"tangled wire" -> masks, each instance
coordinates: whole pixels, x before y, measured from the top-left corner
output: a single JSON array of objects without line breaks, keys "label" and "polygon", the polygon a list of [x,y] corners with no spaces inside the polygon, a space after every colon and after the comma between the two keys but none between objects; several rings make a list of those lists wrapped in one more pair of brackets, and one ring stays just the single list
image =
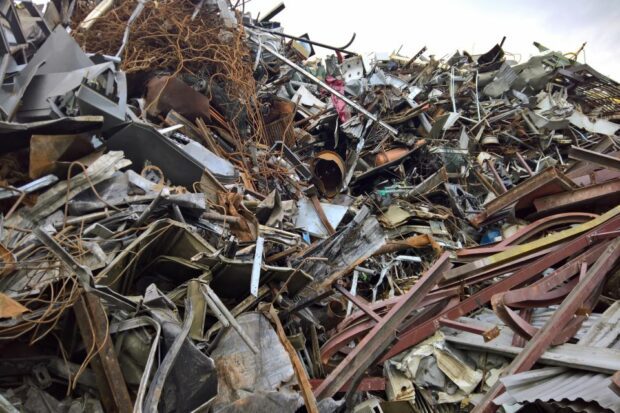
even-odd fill
[{"label": "tangled wire", "polygon": [[[209,83],[208,93],[214,90],[214,86],[224,89],[229,99],[235,103],[226,114],[214,114],[214,118],[221,121],[235,144],[237,152],[225,156],[237,158],[233,162],[239,167],[247,179],[266,182],[280,173],[262,162],[252,161],[248,143],[267,144],[264,122],[257,96],[250,51],[246,43],[246,36],[242,25],[227,29],[217,13],[204,6],[194,19],[195,3],[189,0],[161,0],[147,2],[143,11],[132,23],[128,40],[121,54],[121,69],[128,73],[166,73],[204,79]],[[115,55],[120,48],[127,23],[138,2],[125,1],[99,19],[87,30],[76,28],[73,35],[85,51],[111,55]],[[84,7],[76,14],[84,18],[87,12]]]}]

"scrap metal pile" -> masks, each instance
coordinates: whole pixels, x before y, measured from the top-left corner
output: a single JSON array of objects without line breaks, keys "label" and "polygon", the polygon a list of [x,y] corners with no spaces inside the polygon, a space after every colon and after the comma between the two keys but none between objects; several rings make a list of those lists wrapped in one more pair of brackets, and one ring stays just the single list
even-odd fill
[{"label": "scrap metal pile", "polygon": [[480,56],[462,52],[439,59],[422,50],[414,56],[380,53],[367,56],[342,48],[291,35],[274,20],[283,5],[258,18],[223,0],[52,0],[45,5],[0,0],[0,410],[10,412],[463,412],[619,412],[620,406],[620,85],[569,54],[551,51],[536,42],[540,54],[525,61],[513,62],[502,41]]}]

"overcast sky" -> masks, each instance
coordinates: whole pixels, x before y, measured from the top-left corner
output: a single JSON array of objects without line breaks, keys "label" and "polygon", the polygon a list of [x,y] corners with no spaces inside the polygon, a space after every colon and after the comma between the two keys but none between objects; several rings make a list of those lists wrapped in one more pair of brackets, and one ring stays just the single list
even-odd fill
[{"label": "overcast sky", "polygon": [[[274,20],[282,23],[286,33],[296,35],[307,33],[316,41],[337,45],[345,45],[354,31],[358,35],[350,49],[360,53],[391,52],[403,46],[401,53],[410,56],[426,45],[429,52],[439,57],[451,54],[457,49],[475,53],[485,52],[507,35],[504,50],[515,55],[516,60],[524,61],[538,52],[531,42],[537,41],[551,49],[566,53],[576,51],[586,41],[585,61],[598,71],[620,81],[620,0],[558,0],[554,1],[532,0],[505,1],[501,0],[441,0],[431,1],[397,0],[368,1],[354,0],[287,0],[285,9]],[[263,15],[281,0],[251,0],[245,5],[255,18],[258,11]],[[584,62],[584,56],[580,54],[579,61]],[[319,54],[329,53],[323,49]]]}]

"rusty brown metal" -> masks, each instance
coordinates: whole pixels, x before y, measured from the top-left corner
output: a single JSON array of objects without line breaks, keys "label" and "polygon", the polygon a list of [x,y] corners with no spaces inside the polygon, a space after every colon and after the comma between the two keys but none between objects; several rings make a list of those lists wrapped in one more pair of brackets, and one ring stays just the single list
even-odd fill
[{"label": "rusty brown metal", "polygon": [[[321,349],[321,361],[324,365],[328,365],[330,359],[340,351],[344,353],[348,349],[348,345],[351,341],[360,339],[372,329],[376,323],[374,320],[366,318],[359,319],[345,327],[341,328],[349,320],[344,320],[338,327],[338,333],[331,336],[327,342],[325,342]],[[398,330],[399,334],[403,334],[413,329],[418,325],[431,319],[441,312],[453,307],[458,304],[459,300],[457,296],[452,296],[445,299],[438,300],[428,303],[423,302],[419,305],[418,310],[411,318],[402,323]]]},{"label": "rusty brown metal", "polygon": [[333,396],[347,382],[355,383],[392,342],[396,335],[396,331],[399,326],[411,312],[415,308],[420,304],[426,294],[435,286],[442,276],[444,271],[450,267],[449,253],[444,253],[405,295],[403,299],[390,310],[386,316],[382,318],[381,322],[375,324],[373,328],[347,356],[330,374],[325,380],[315,391],[315,395],[319,400]]},{"label": "rusty brown metal", "polygon": [[320,220],[324,227],[327,231],[329,235],[332,235],[336,232],[330,223],[325,213],[317,196],[313,194],[310,199],[315,210]]},{"label": "rusty brown metal", "polygon": [[[453,287],[443,288],[442,288],[431,291],[424,299],[420,305],[422,307],[433,304],[437,302],[447,300],[458,295],[461,289],[460,287]],[[404,296],[398,296],[376,302],[369,305],[370,309],[381,316],[385,314],[389,309],[399,301]],[[346,327],[355,323],[361,319],[366,317],[365,313],[361,312],[354,312],[339,324],[338,331],[342,331]]]},{"label": "rusty brown metal", "polygon": [[479,171],[475,166],[472,170],[472,171],[480,183],[484,186],[486,190],[493,193],[497,196],[501,194],[500,193],[489,181],[486,176]]},{"label": "rusty brown metal", "polygon": [[342,159],[336,152],[326,150],[318,153],[313,162],[312,167],[313,172],[318,181],[318,187],[325,196],[330,197],[334,196],[339,192],[346,170],[344,161]]},{"label": "rusty brown metal", "polygon": [[594,151],[581,148],[575,146],[571,146],[569,153],[569,158],[576,160],[582,161],[600,166],[604,168],[620,171],[620,159],[613,156],[608,155]]},{"label": "rusty brown metal", "polygon": [[534,173],[529,166],[523,157],[519,152],[516,152],[516,156],[519,162],[526,170],[530,176],[534,176]]},{"label": "rusty brown metal", "polygon": [[[531,339],[539,330],[514,311],[511,307],[519,308],[546,307],[559,303],[577,286],[578,278],[568,280],[578,273],[580,269],[584,271],[583,264],[592,265],[610,243],[604,242],[589,249],[579,256],[567,263],[572,269],[561,274],[555,273],[536,282],[527,287],[498,294],[492,297],[491,302],[494,310],[500,319],[517,334],[526,339]],[[555,345],[562,344],[572,337],[580,327],[586,317],[584,316],[575,317],[553,343]],[[588,297],[586,303],[590,309],[599,297],[593,289],[593,294]]]},{"label": "rusty brown metal", "polygon": [[0,243],[0,258],[1,262],[0,273],[0,277],[10,274],[15,268],[16,261],[14,256],[12,252]]},{"label": "rusty brown metal", "polygon": [[405,148],[397,148],[386,151],[380,152],[376,155],[375,160],[375,166],[380,166],[393,161],[401,158],[405,156],[409,153],[409,149]]},{"label": "rusty brown metal", "polygon": [[410,248],[419,248],[431,245],[435,251],[439,252],[443,249],[441,247],[430,234],[422,234],[410,237],[403,240],[390,240],[373,254],[374,256],[381,255],[388,253],[391,253]]},{"label": "rusty brown metal", "polygon": [[491,161],[487,160],[486,163],[487,166],[491,171],[494,178],[494,181],[499,189],[499,193],[502,194],[508,191],[494,165]]},{"label": "rusty brown metal", "polygon": [[610,388],[614,393],[620,397],[620,370],[613,375],[611,379]]},{"label": "rusty brown metal", "polygon": [[620,179],[612,181],[580,188],[570,191],[560,193],[539,198],[534,201],[534,206],[538,212],[549,212],[562,209],[566,209],[584,204],[595,205],[605,199],[613,200],[617,198],[620,199]]},{"label": "rusty brown metal", "polygon": [[127,412],[132,411],[133,407],[129,394],[109,332],[108,320],[99,298],[91,293],[82,292],[81,296],[73,307],[77,323],[88,354],[92,352],[96,355],[91,359],[90,364],[94,372],[98,390],[104,407],[106,411],[115,412]]},{"label": "rusty brown metal", "polygon": [[276,327],[276,332],[282,344],[289,355],[298,381],[305,404],[306,410],[310,413],[318,413],[319,411],[317,405],[316,399],[312,391],[312,387],[307,375],[307,373],[295,349],[287,337],[278,315],[274,307],[271,305],[266,313]]},{"label": "rusty brown metal", "polygon": [[[515,333],[512,340],[512,346],[524,348],[527,342],[525,338],[520,335]],[[533,308],[525,308],[519,311],[519,316],[527,322],[531,322],[532,317],[533,313]]]},{"label": "rusty brown metal", "polygon": [[198,92],[181,80],[171,76],[165,76],[161,77],[155,77],[150,80],[147,85],[146,102],[146,110],[152,116],[156,116],[167,113],[171,110],[174,110],[189,120],[193,121],[197,118],[207,119],[211,119],[210,103],[208,98],[204,95]]},{"label": "rusty brown metal", "polygon": [[381,317],[374,312],[369,306],[367,302],[362,298],[354,295],[350,293],[347,289],[337,284],[334,288],[338,291],[348,300],[358,307],[362,311],[373,319],[377,322],[381,322]]},{"label": "rusty brown metal", "polygon": [[446,318],[440,318],[436,320],[437,328],[442,327],[446,327],[462,331],[468,332],[482,336],[485,342],[490,341],[498,336],[500,332],[498,325],[490,329],[470,324],[463,323],[453,320]]},{"label": "rusty brown metal", "polygon": [[527,179],[511,189],[495,198],[484,206],[485,210],[479,214],[475,215],[470,221],[473,225],[478,226],[497,213],[519,202],[528,204],[534,199],[540,196],[542,191],[549,193],[554,193],[575,188],[575,186],[571,180],[553,167],[550,167],[534,176]]},{"label": "rusty brown metal", "polygon": [[492,246],[484,247],[462,249],[456,252],[458,257],[465,257],[479,255],[486,255],[501,252],[514,245],[518,245],[535,237],[543,232],[555,227],[586,222],[599,216],[595,214],[578,212],[557,214],[542,218],[520,229],[509,237]]},{"label": "rusty brown metal", "polygon": [[[581,279],[578,284],[571,292],[544,325],[513,360],[509,366],[505,369],[503,374],[510,375],[529,370],[549,347],[556,337],[575,315],[590,294],[603,280],[606,275],[613,267],[620,256],[620,237],[610,243],[591,268],[587,272],[586,276]],[[501,381],[497,381],[474,408],[473,413],[493,413],[499,407],[493,404],[493,400],[502,393],[505,389]]]},{"label": "rusty brown metal", "polygon": [[593,171],[591,173],[573,178],[571,178],[576,185],[581,186],[586,186],[590,185],[603,183],[612,180],[620,178],[620,172],[604,169],[601,170]]},{"label": "rusty brown metal", "polygon": [[539,250],[560,244],[585,232],[590,230],[598,225],[605,224],[620,217],[620,204],[597,218],[577,226],[569,228],[527,243],[522,245],[517,245],[502,252],[485,257],[453,269],[446,274],[446,279],[450,280],[463,278],[476,273],[483,269],[501,265],[505,263]]},{"label": "rusty brown metal", "polygon": [[[506,291],[523,284],[535,277],[548,268],[581,251],[590,245],[589,235],[599,232],[609,231],[620,227],[620,217],[616,217],[581,235],[552,252],[546,255],[517,271],[510,276],[487,287],[466,299],[456,306],[441,313],[436,318],[443,318],[455,319],[472,311],[489,302],[493,295]],[[419,343],[434,333],[437,329],[433,319],[418,326],[415,330],[402,334],[392,348],[382,358],[382,362]],[[573,271],[570,263],[558,268],[555,272]]]},{"label": "rusty brown metal", "polygon": [[[360,392],[377,391],[384,391],[386,386],[386,381],[384,377],[364,377],[358,385],[356,391]],[[310,383],[315,390],[318,387],[323,383],[324,379],[310,379]],[[348,392],[350,389],[350,383],[346,383],[341,389],[339,389],[338,393]]]}]

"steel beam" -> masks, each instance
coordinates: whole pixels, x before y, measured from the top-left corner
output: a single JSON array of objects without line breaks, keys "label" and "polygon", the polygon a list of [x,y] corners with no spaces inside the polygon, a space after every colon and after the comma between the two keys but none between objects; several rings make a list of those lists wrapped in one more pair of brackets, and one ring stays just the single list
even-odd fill
[{"label": "steel beam", "polygon": [[107,316],[98,297],[91,293],[83,291],[81,296],[73,307],[79,329],[84,342],[87,354],[96,353],[95,357],[91,358],[90,364],[94,371],[98,390],[105,410],[111,412],[132,412],[133,406],[129,394],[109,332]]},{"label": "steel beam", "polygon": [[569,179],[554,168],[550,167],[534,176],[527,179],[508,191],[498,196],[484,206],[485,210],[473,217],[470,221],[473,225],[478,226],[495,214],[509,207],[528,195],[530,195],[544,186],[553,182],[556,182],[565,189],[570,189],[576,187]]},{"label": "steel beam", "polygon": [[[386,379],[383,377],[364,377],[358,385],[356,391],[362,392],[375,391],[384,391],[386,387]],[[318,388],[324,381],[324,379],[310,379],[309,381],[313,389]],[[347,392],[351,389],[350,383],[347,383],[337,392],[342,393]]]},{"label": "steel beam", "polygon": [[456,252],[458,257],[465,257],[477,255],[488,255],[498,253],[504,251],[512,246],[521,244],[541,233],[551,228],[590,221],[598,216],[596,214],[576,212],[557,214],[542,218],[520,229],[509,237],[491,246],[462,249]]},{"label": "steel beam", "polygon": [[616,197],[620,197],[620,179],[612,181],[593,185],[569,191],[543,197],[534,200],[534,205],[537,212],[547,212],[570,207],[581,203],[588,202],[592,205],[594,205],[603,198]]},{"label": "steel beam", "polygon": [[449,258],[450,254],[445,252],[432,266],[391,310],[372,329],[335,369],[315,391],[315,395],[319,400],[333,396],[348,382],[356,383],[364,373],[395,339],[397,329],[405,319],[422,301],[425,296],[437,283],[451,264]]},{"label": "steel beam", "polygon": [[[537,362],[540,357],[551,345],[555,338],[572,319],[586,299],[598,285],[602,283],[606,275],[613,267],[620,256],[620,238],[616,238],[607,248],[586,274],[553,314],[519,354],[504,371],[503,375],[511,375],[527,371]],[[471,413],[493,413],[499,407],[493,404],[493,400],[506,390],[501,381],[497,381]]]},{"label": "steel beam", "polygon": [[515,246],[497,254],[481,259],[475,261],[453,269],[446,274],[446,279],[450,280],[464,277],[478,272],[483,268],[488,268],[493,267],[531,253],[562,242],[583,233],[620,215],[620,204],[599,217],[578,226],[561,231],[526,244]]},{"label": "steel beam", "polygon": [[576,160],[583,161],[588,163],[595,164],[604,168],[620,171],[620,159],[616,158],[616,157],[604,154],[594,151],[581,148],[575,146],[571,146],[569,153],[569,158]]},{"label": "steel beam", "polygon": [[[550,267],[590,246],[590,235],[600,232],[611,231],[620,227],[620,217],[616,217],[567,243],[563,246],[528,265],[506,278],[491,285],[466,299],[456,306],[443,312],[433,319],[421,324],[415,329],[400,336],[397,342],[386,354],[381,360],[384,361],[414,346],[433,334],[437,329],[436,320],[440,318],[456,319],[473,311],[488,303],[493,295],[503,292],[524,284]],[[568,263],[554,272],[573,272],[572,264]]]}]

